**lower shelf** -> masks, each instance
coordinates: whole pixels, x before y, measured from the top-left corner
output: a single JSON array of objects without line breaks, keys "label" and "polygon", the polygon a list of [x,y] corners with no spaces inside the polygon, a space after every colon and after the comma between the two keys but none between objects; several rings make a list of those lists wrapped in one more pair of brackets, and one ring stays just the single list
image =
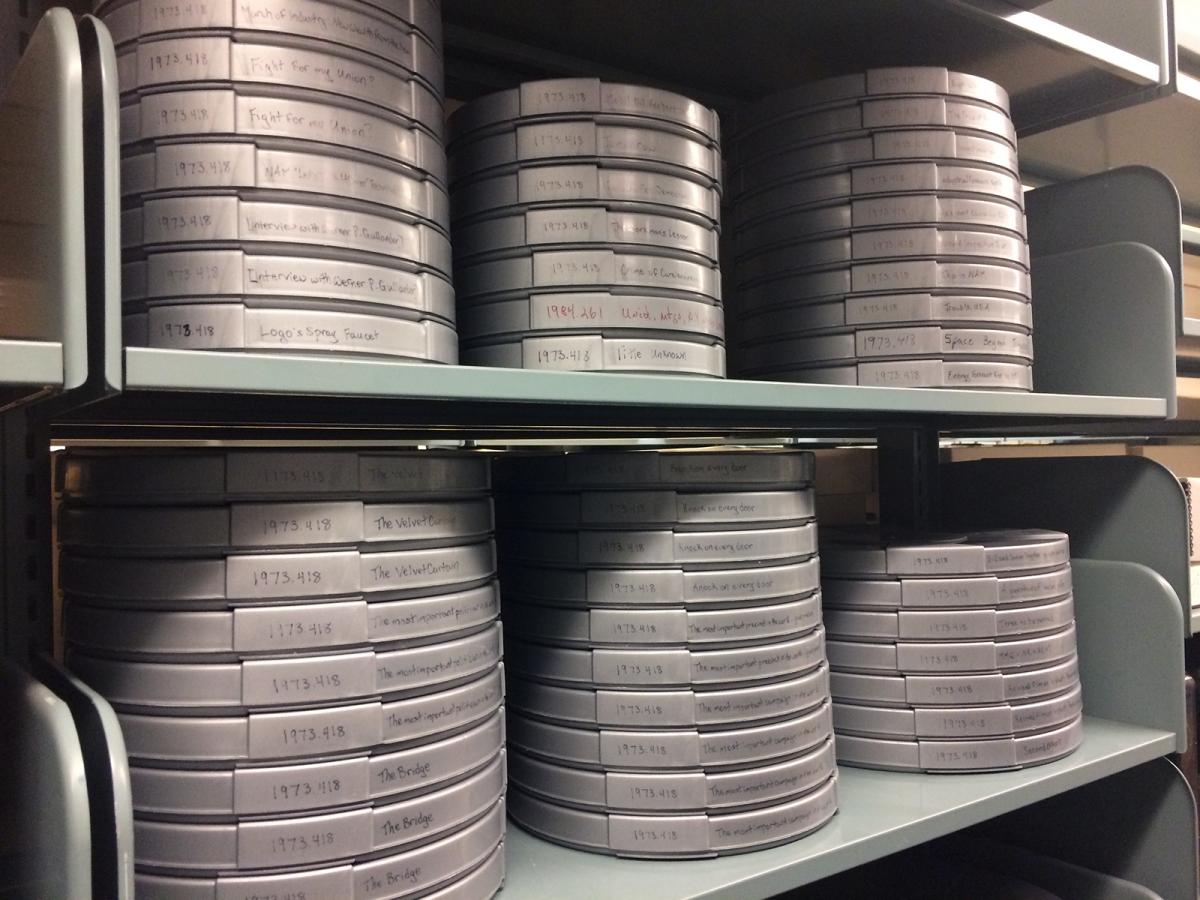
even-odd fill
[{"label": "lower shelf", "polygon": [[564,848],[536,838],[510,823],[507,841],[508,873],[503,895],[506,900],[580,900],[620,897],[624,900],[690,898],[751,900],[765,898],[978,823],[1141,764],[1175,751],[1174,733],[1090,717],[1085,719],[1085,740],[1077,752],[1062,760],[1024,771],[958,776],[879,772],[845,767],[840,769],[839,814],[826,828],[791,845],[727,858],[687,862],[623,860]]}]

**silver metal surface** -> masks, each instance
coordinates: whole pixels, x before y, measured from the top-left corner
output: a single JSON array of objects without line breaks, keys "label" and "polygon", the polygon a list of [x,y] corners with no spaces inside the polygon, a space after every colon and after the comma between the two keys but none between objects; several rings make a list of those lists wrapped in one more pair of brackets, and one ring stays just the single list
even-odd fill
[{"label": "silver metal surface", "polygon": [[1077,719],[1081,715],[1083,699],[1080,687],[1076,685],[1065,693],[1055,697],[1018,703],[982,706],[897,708],[844,703],[836,701],[832,704],[834,725],[836,733],[873,737],[907,739],[946,739],[1013,736],[1059,727]]},{"label": "silver metal surface", "polygon": [[504,587],[510,597],[531,600],[550,605],[575,606],[649,607],[680,606],[691,608],[712,608],[762,604],[811,595],[820,588],[820,565],[817,558],[785,565],[735,569],[689,571],[681,569],[596,569],[545,567],[505,562]]},{"label": "silver metal surface", "polygon": [[687,769],[719,770],[742,769],[771,760],[787,759],[804,754],[828,740],[832,734],[830,703],[824,700],[819,705],[798,715],[770,723],[716,731],[711,730],[650,728],[641,730],[592,728],[553,723],[526,717],[514,709],[509,711],[509,740],[514,749],[553,762],[605,772],[624,771],[657,771]]},{"label": "silver metal surface", "polygon": [[1016,638],[954,642],[934,642],[900,641],[892,643],[854,641],[830,638],[825,644],[830,670],[888,674],[965,673],[1009,672],[1046,665],[1069,658],[1076,653],[1076,629],[1072,624],[1059,631],[1034,637],[1021,636]]},{"label": "silver metal surface", "polygon": [[926,194],[972,197],[979,199],[1004,200],[1024,208],[1024,192],[1019,178],[994,168],[935,161],[914,161],[890,163],[870,163],[774,185],[771,189],[738,196],[732,210],[735,223],[742,228],[760,220],[795,212],[804,207],[847,203],[854,199],[875,196],[889,197]]},{"label": "silver metal surface", "polygon": [[773,523],[795,523],[815,518],[815,494],[812,488],[784,491],[757,491],[689,492],[672,490],[549,492],[522,490],[497,496],[498,518],[507,525],[538,527],[600,528],[670,526],[677,530],[697,530],[718,526],[725,528],[753,527]]},{"label": "silver metal surface", "polygon": [[885,387],[933,388],[957,388],[977,390],[1032,391],[1032,367],[1027,364],[981,362],[944,362],[940,360],[921,359],[912,361],[898,360],[834,367],[820,367],[772,370],[765,373],[742,372],[740,376],[769,381]]},{"label": "silver metal surface", "polygon": [[[267,201],[228,195],[193,195],[146,200],[141,207],[140,222],[123,223],[123,244],[128,250],[202,250],[211,244],[239,245],[253,253],[256,245],[287,244],[367,253],[390,257],[421,268],[432,268],[449,278],[452,268],[450,242],[441,229],[424,224],[400,221],[392,217],[322,205]],[[315,250],[316,255],[323,255],[324,250]]]},{"label": "silver metal surface", "polygon": [[[104,4],[99,11],[116,44],[123,47],[138,38],[202,29],[210,31],[285,35],[292,39],[313,40],[318,46],[330,43],[358,49],[392,65],[418,72],[440,91],[442,86],[440,7],[418,0],[399,5],[341,0],[289,0],[283,8],[264,0],[242,3],[226,0],[194,6],[174,6],[154,0],[131,0],[133,2]],[[413,24],[424,33],[413,32]]]},{"label": "silver metal surface", "polygon": [[704,300],[652,295],[626,294],[602,291],[568,292],[538,291],[521,298],[459,306],[457,327],[463,341],[479,341],[507,335],[523,337],[541,332],[590,331],[602,329],[607,333],[636,330],[667,333],[679,332],[719,339],[725,338],[725,314],[721,306]]},{"label": "silver metal surface", "polygon": [[345,754],[370,750],[382,744],[413,744],[433,742],[485,719],[499,709],[503,700],[503,667],[499,666],[465,685],[401,700],[358,702],[340,706],[226,716],[165,716],[160,714],[118,713],[131,760],[162,762],[232,762],[244,760],[260,762]]},{"label": "silver metal surface", "polygon": [[358,857],[385,849],[407,847],[447,833],[481,817],[503,798],[505,779],[503,751],[486,768],[456,784],[413,798],[344,810],[280,818],[240,819],[219,824],[184,821],[161,821],[139,818],[134,823],[139,865],[145,868],[193,871],[241,869],[272,869]]},{"label": "silver metal surface", "polygon": [[329,148],[323,152],[281,149],[251,140],[228,142],[161,143],[143,152],[127,152],[121,162],[121,194],[126,197],[138,197],[162,192],[199,191],[233,188],[277,190],[357,200],[385,206],[401,213],[434,222],[448,230],[449,200],[445,190],[435,181],[397,167],[389,167],[382,160],[355,155],[351,148]]},{"label": "silver metal surface", "polygon": [[471,345],[460,347],[460,361],[463,365],[488,367],[569,371],[604,371],[633,373],[691,375],[725,378],[725,353],[724,346],[672,340],[606,337],[597,334],[548,337],[527,337],[518,342]]},{"label": "silver metal surface", "polygon": [[524,211],[477,220],[473,223],[456,225],[454,231],[454,254],[461,260],[502,250],[523,248],[527,246],[609,244],[650,246],[666,251],[698,256],[714,264],[718,257],[718,234],[715,230],[675,217],[608,209],[601,207],[567,207]]},{"label": "silver metal surface", "polygon": [[[452,900],[474,900],[475,894],[458,892],[449,884],[455,877],[484,866],[492,880],[496,878],[495,867],[502,866],[503,840],[505,829],[505,802],[501,800],[481,818],[461,830],[419,848],[374,859],[282,874],[222,875],[207,877],[142,873],[137,874],[138,891],[163,900],[194,900],[199,896],[255,897],[274,893],[379,900],[418,895],[424,890],[440,887],[444,889],[430,896]],[[481,900],[486,900],[491,894],[484,893]]]},{"label": "silver metal surface", "polygon": [[1028,634],[1059,630],[1072,622],[1074,617],[1073,597],[1069,596],[1046,604],[994,609],[982,608],[955,610],[903,609],[898,612],[888,612],[827,608],[823,616],[828,635],[856,640],[958,640]]},{"label": "silver metal surface", "polygon": [[733,811],[758,807],[803,795],[828,781],[835,771],[833,743],[831,738],[816,750],[788,761],[731,772],[628,773],[587,771],[559,765],[514,751],[508,757],[511,782],[529,793],[551,801],[606,812],[682,812]]},{"label": "silver metal surface", "polygon": [[1015,299],[981,296],[962,296],[913,293],[854,297],[827,303],[794,305],[752,316],[744,316],[739,320],[738,333],[741,340],[748,343],[794,335],[828,331],[850,327],[933,324],[967,326],[997,325],[1031,331],[1033,318],[1031,304]]},{"label": "silver metal surface", "polygon": [[956,328],[927,325],[923,326],[883,328],[865,328],[778,340],[768,340],[746,345],[744,353],[753,360],[752,372],[769,372],[775,369],[791,369],[817,365],[835,366],[854,361],[930,358],[949,361],[971,359],[987,362],[1031,362],[1033,357],[1033,340],[1030,334],[1020,331],[976,328]]},{"label": "silver metal surface", "polygon": [[442,134],[444,113],[441,96],[416,78],[436,82],[441,60],[424,41],[411,41],[414,68],[408,68],[401,53],[393,54],[384,66],[378,57],[345,49],[332,43],[304,47],[259,33],[251,40],[214,35],[189,33],[185,36],[138,39],[124,47],[118,57],[119,88],[124,95],[173,86],[195,86],[199,84],[266,85],[298,91],[298,97],[311,90],[371,104],[388,112],[420,123],[436,134]]},{"label": "silver metal surface", "polygon": [[967,740],[934,740],[904,741],[846,735],[837,737],[836,747],[839,764],[871,768],[924,771],[975,772],[1022,768],[1059,759],[1075,751],[1083,740],[1083,724],[1081,718],[1065,726],[1020,737]]},{"label": "silver metal surface", "polygon": [[458,267],[455,273],[457,293],[465,302],[476,302],[480,298],[524,293],[534,288],[557,287],[614,287],[648,289],[676,295],[705,298],[712,302],[721,300],[720,273],[712,264],[681,260],[651,253],[634,253],[623,247],[606,248],[578,250],[544,250],[535,248],[492,259]]},{"label": "silver metal surface", "polygon": [[455,112],[449,123],[451,140],[455,142],[471,132],[517,119],[532,119],[584,113],[620,115],[660,120],[684,126],[695,131],[708,140],[719,140],[719,120],[715,111],[679,94],[655,88],[610,82],[589,78],[561,78],[525,82],[516,88],[490,94],[472,101]]},{"label": "silver metal surface", "polygon": [[451,210],[455,222],[514,207],[597,202],[623,209],[689,216],[710,228],[720,223],[720,193],[713,187],[689,178],[622,166],[618,161],[590,160],[570,164],[531,163],[456,184]]},{"label": "silver metal surface", "polygon": [[215,304],[172,304],[152,307],[145,312],[123,316],[126,345],[183,350],[236,350],[376,356],[402,361],[454,364],[458,361],[457,330],[437,320],[415,321],[392,316],[376,316],[346,311],[253,307],[237,303],[224,302]]},{"label": "silver metal surface", "polygon": [[753,723],[793,717],[821,704],[830,697],[830,676],[826,666],[822,665],[807,674],[788,680],[745,688],[710,690],[621,690],[561,687],[513,676],[508,679],[508,701],[512,709],[528,717],[579,727],[650,729],[685,727],[714,730],[744,727]]},{"label": "silver metal surface", "polygon": [[817,550],[816,523],[793,526],[731,530],[679,531],[660,529],[651,531],[569,530],[532,530],[505,528],[499,535],[506,559],[567,567],[626,568],[705,565],[724,567],[796,561],[812,556]]},{"label": "silver metal surface", "polygon": [[755,811],[722,815],[657,815],[605,814],[572,809],[537,799],[515,787],[511,792],[509,806],[514,820],[532,832],[548,839],[582,849],[636,858],[673,858],[706,857],[742,852],[792,841],[820,827],[836,813],[836,774],[824,786],[801,798]]},{"label": "silver metal surface", "polygon": [[90,557],[62,552],[60,574],[63,591],[74,597],[94,597],[104,605],[163,606],[163,601],[186,604],[187,609],[224,607],[226,601],[260,602],[287,599],[353,597],[366,593],[416,591],[427,594],[432,587],[465,585],[490,579],[495,574],[495,553],[490,541],[452,547],[409,550],[339,550],[304,552],[231,554],[209,559],[156,558],[148,559]]},{"label": "silver metal surface", "polygon": [[967,675],[885,675],[842,672],[832,672],[829,677],[830,691],[834,699],[852,703],[902,707],[963,706],[1019,702],[1059,694],[1070,689],[1080,682],[1078,657],[1071,656],[1067,660],[1044,667],[1023,670],[1016,672]]},{"label": "silver metal surface", "polygon": [[557,646],[610,646],[747,645],[810,632],[822,623],[820,596],[815,594],[807,598],[786,603],[718,610],[649,609],[637,610],[613,608],[570,609],[505,601],[503,616],[509,633],[521,638]]},{"label": "silver metal surface", "polygon": [[651,170],[696,180],[705,187],[717,187],[721,176],[721,156],[719,148],[697,136],[688,137],[661,127],[652,127],[648,119],[642,125],[610,124],[591,116],[566,120],[512,125],[503,130],[495,129],[455,144],[449,159],[450,182],[458,182],[488,171],[520,163],[559,161],[588,162],[594,159],[623,160]]},{"label": "silver metal surface", "polygon": [[388,501],[410,498],[425,501],[438,497],[486,495],[491,485],[489,457],[481,454],[438,451],[244,449],[188,451],[72,450],[66,451],[58,467],[58,489],[65,497],[102,503],[167,504],[221,502],[227,500],[298,500],[304,498],[360,497]]},{"label": "silver metal surface", "polygon": [[510,636],[506,643],[507,664],[516,673],[553,683],[576,687],[583,686],[629,688],[686,687],[732,685],[794,678],[823,664],[826,658],[824,631],[819,628],[807,635],[785,641],[748,648],[714,650],[677,648],[665,649],[570,649],[526,642]]},{"label": "silver metal surface", "polygon": [[147,709],[166,714],[210,710],[264,709],[338,702],[400,692],[423,690],[467,678],[493,668],[501,657],[501,634],[498,622],[475,634],[443,642],[401,649],[366,649],[310,656],[257,657],[237,662],[154,662],[119,660],[89,655],[71,647],[66,654],[68,666],[116,707],[136,710]]},{"label": "silver metal surface", "polygon": [[1069,536],[1062,532],[1034,529],[1012,529],[966,533],[947,533],[881,541],[877,533],[865,528],[826,531],[821,542],[825,573],[860,577],[872,574],[896,576],[997,575],[1058,569],[1057,576],[1070,564]]},{"label": "silver metal surface", "polygon": [[[147,261],[125,263],[122,275],[133,274],[133,282],[125,281],[124,300],[164,298],[173,302],[213,302],[223,295],[236,302],[250,298],[283,297],[325,302],[344,300],[371,306],[427,313],[453,322],[454,292],[448,280],[430,272],[418,273],[336,257],[337,250],[328,250],[322,257],[247,253],[240,250],[208,250],[152,253]],[[144,269],[144,277],[136,274],[138,268]],[[145,286],[140,292],[136,289],[139,282]]]},{"label": "silver metal surface", "polygon": [[421,128],[404,124],[404,120],[383,115],[374,107],[311,101],[231,89],[207,88],[146,94],[121,108],[121,143],[125,146],[162,138],[241,136],[285,138],[309,142],[315,151],[319,144],[346,146],[408,166],[445,181],[445,155],[439,138]]},{"label": "silver metal surface", "polygon": [[499,616],[499,590],[496,581],[483,586],[450,593],[388,601],[341,600],[333,602],[241,607],[229,611],[129,610],[93,607],[66,597],[64,637],[74,647],[99,650],[129,658],[149,655],[234,653],[243,654],[348,647],[370,643],[415,642],[438,636],[476,630]]}]

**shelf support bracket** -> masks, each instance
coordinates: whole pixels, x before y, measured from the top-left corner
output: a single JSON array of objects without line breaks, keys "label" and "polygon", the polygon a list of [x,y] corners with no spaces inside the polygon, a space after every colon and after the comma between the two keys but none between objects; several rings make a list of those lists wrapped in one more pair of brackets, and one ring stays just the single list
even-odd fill
[{"label": "shelf support bracket", "polygon": [[884,530],[909,531],[924,531],[937,528],[940,522],[939,433],[935,428],[915,427],[883,428],[878,431],[878,469],[880,524]]}]

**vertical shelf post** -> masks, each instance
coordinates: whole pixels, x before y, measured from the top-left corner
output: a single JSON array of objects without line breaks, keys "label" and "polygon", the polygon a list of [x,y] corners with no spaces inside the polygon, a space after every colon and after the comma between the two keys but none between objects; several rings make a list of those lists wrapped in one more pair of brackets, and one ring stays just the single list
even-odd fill
[{"label": "vertical shelf post", "polygon": [[941,520],[939,470],[939,434],[936,429],[919,427],[883,428],[879,430],[877,446],[880,517],[881,528],[886,531],[925,531],[938,527]]}]

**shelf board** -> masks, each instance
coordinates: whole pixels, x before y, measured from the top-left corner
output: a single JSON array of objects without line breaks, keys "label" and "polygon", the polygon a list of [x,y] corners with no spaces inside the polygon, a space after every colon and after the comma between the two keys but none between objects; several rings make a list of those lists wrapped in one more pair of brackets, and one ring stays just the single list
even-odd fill
[{"label": "shelf board", "polygon": [[464,434],[551,434],[629,435],[767,433],[783,436],[801,433],[835,432],[849,435],[872,430],[883,424],[928,424],[943,428],[998,428],[1052,422],[1064,432],[1097,421],[1162,418],[1167,413],[1164,399],[999,392],[813,385],[595,373],[554,372],[401,364],[386,361],[309,358],[237,353],[207,353],[131,348],[125,351],[125,391],[76,410],[63,420],[68,425],[153,425],[330,427],[334,426],[435,431],[452,428]]},{"label": "shelf board", "polygon": [[62,387],[64,380],[64,360],[62,344],[57,342],[0,339],[0,409],[11,407],[42,396],[52,389]]},{"label": "shelf board", "polygon": [[[910,0],[904,3],[846,0],[835,3],[746,3],[741,0],[711,0],[699,5],[687,0],[571,0],[507,0],[502,4],[477,0],[445,0],[447,73],[450,95],[462,99],[528,78],[579,75],[661,84],[722,107],[828,75],[839,75],[874,67],[904,65],[946,66],[997,80],[1009,91],[1018,132],[1031,132],[1125,102],[1135,102],[1167,80],[1160,65],[1156,15],[1124,15],[1120,3],[1086,7],[1060,0],[1026,11],[1002,0]],[[762,52],[785,46],[790,52]]]},{"label": "shelf board", "polygon": [[504,900],[585,900],[612,897],[670,900],[766,898],[912,846],[937,838],[1160,757],[1175,750],[1174,734],[1095,718],[1086,718],[1084,743],[1071,757],[1024,771],[955,776],[880,772],[844,767],[840,769],[839,813],[830,824],[807,838],[782,847],[718,859],[687,862],[624,860],[563,848],[532,836],[513,824],[509,829]]}]

